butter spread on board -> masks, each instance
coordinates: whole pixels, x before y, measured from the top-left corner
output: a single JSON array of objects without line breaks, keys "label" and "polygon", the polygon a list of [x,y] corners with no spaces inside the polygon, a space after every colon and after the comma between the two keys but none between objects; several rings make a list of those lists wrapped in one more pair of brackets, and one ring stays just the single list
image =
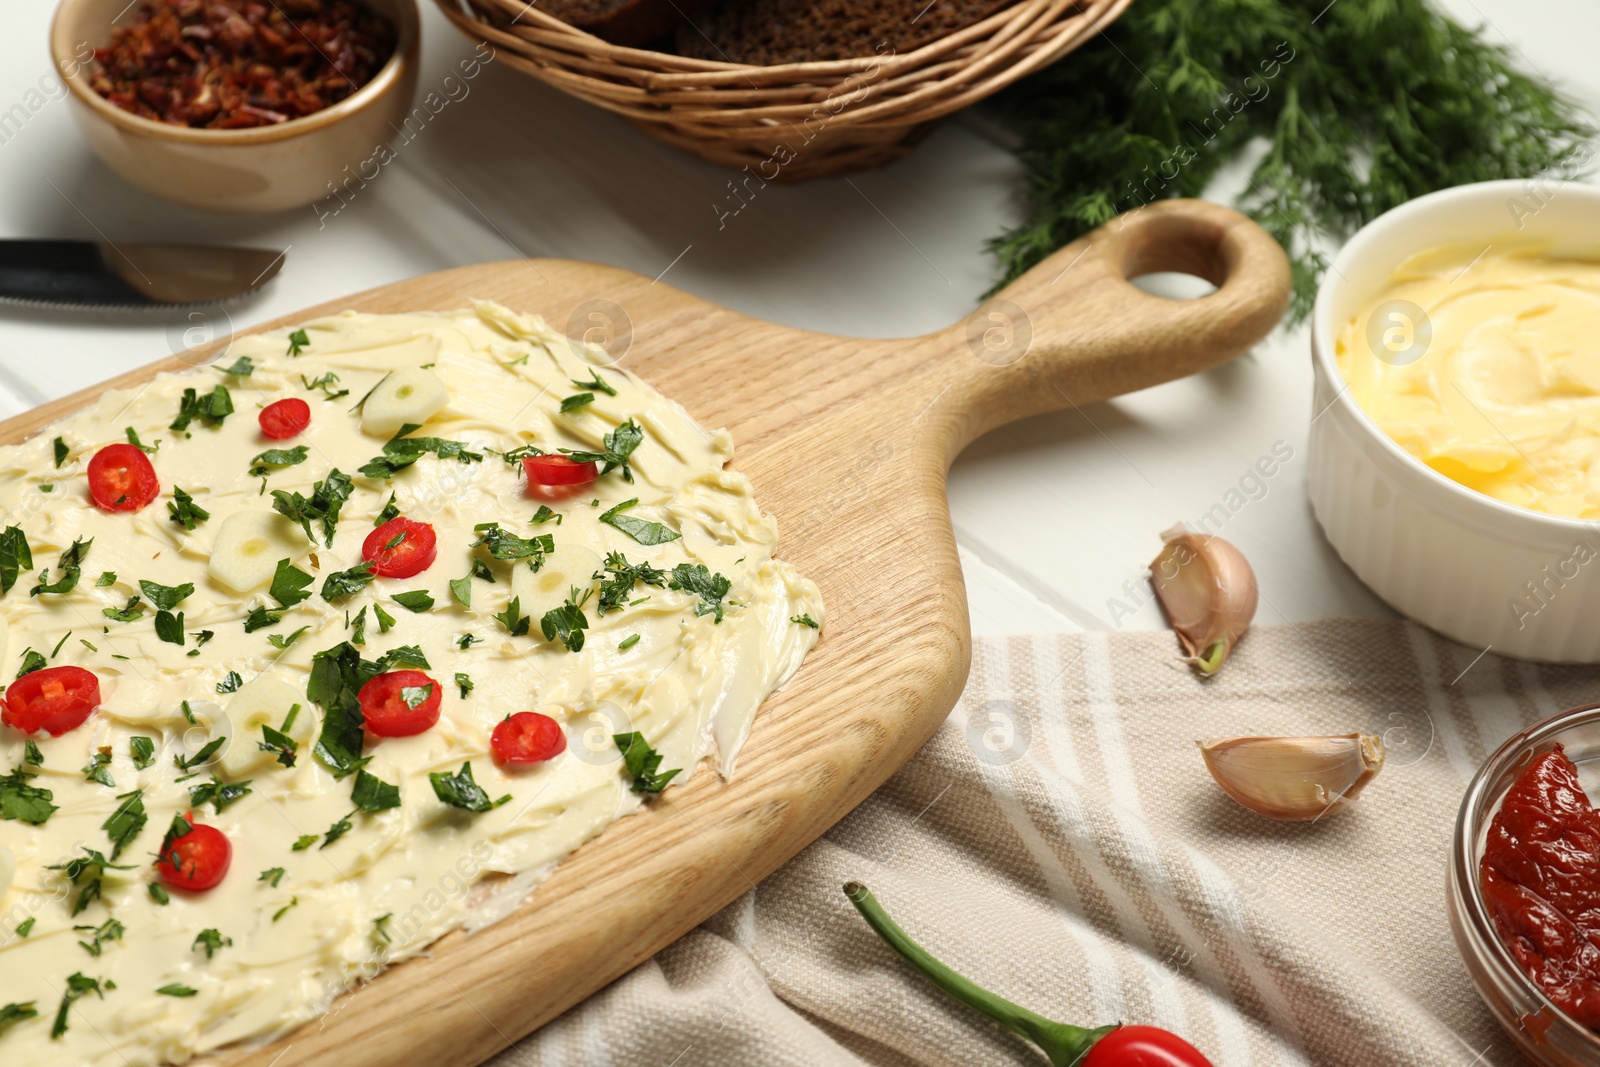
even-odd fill
[{"label": "butter spread on board", "polygon": [[1353,397],[1383,431],[1414,456],[1456,482],[1510,504],[1555,515],[1580,518],[1600,517],[1600,330],[1600,261],[1553,257],[1532,246],[1448,245],[1419,253],[1402,263],[1367,308],[1344,324],[1335,346],[1339,365]]},{"label": "butter spread on board", "polygon": [[[20,445],[0,448],[0,528],[19,527],[34,566],[18,565],[17,533],[0,538],[0,585],[10,560],[17,573],[0,603],[0,682],[40,667],[81,666],[99,679],[100,705],[84,724],[59,736],[0,731],[0,1062],[149,1066],[285,1031],[323,1011],[335,995],[459,926],[473,928],[506,914],[564,857],[639,805],[668,770],[683,782],[707,756],[727,775],[760,703],[797,670],[825,621],[818,588],[773,555],[778,533],[743,475],[723,469],[733,449],[727,432],[705,433],[678,404],[537,319],[486,302],[458,312],[387,316],[345,313],[287,332],[238,338],[218,363],[113,393]],[[382,669],[423,671],[431,683],[401,689],[408,708],[439,699],[438,723],[414,736],[351,737],[345,683]],[[114,442],[142,447],[160,482],[160,496],[135,512],[106,511],[89,502],[88,462]],[[202,893],[164,885],[153,863],[185,825],[215,827],[233,846],[222,883]],[[394,515],[432,527],[437,558],[415,577],[371,577],[362,544]],[[556,720],[567,742],[558,756],[523,766],[496,759],[490,734],[509,715],[530,710]],[[524,477],[523,456],[595,455],[592,483],[536,496]],[[310,405],[310,426],[292,438],[268,440],[257,420],[265,406],[292,396]],[[637,734],[636,756],[660,755],[654,768],[624,759],[615,736]]]}]

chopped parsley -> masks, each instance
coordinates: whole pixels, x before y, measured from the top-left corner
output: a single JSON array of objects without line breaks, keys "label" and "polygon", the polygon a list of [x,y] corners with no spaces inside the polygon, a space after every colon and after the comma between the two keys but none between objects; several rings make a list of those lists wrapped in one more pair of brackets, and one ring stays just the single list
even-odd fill
[{"label": "chopped parsley", "polygon": [[282,614],[270,611],[264,606],[257,606],[248,614],[243,623],[244,632],[250,633],[279,624],[282,620]]},{"label": "chopped parsley", "polygon": [[148,894],[155,903],[161,906],[167,906],[170,902],[170,897],[164,887],[154,881],[147,885]]},{"label": "chopped parsley", "polygon": [[599,613],[602,617],[609,611],[619,610],[627,605],[636,584],[640,583],[659,588],[664,586],[667,578],[667,573],[647,563],[633,565],[619,552],[610,552],[606,557],[604,567],[609,576],[602,580],[597,604]]},{"label": "chopped parsley", "polygon": [[219,737],[209,741],[192,756],[186,758],[175,753],[174,758],[175,765],[180,771],[188,772],[197,767],[206,765],[213,755],[217,753],[227,741],[227,737]]},{"label": "chopped parsley", "polygon": [[789,621],[795,624],[805,626],[814,629],[820,629],[820,625],[807,614],[798,615],[790,617]]},{"label": "chopped parsley", "polygon": [[314,521],[320,525],[324,538],[325,547],[331,547],[341,510],[353,491],[353,479],[335,468],[322,480],[314,483],[312,495],[308,498],[298,492],[276,490],[272,492],[274,509],[301,526],[309,539],[315,540],[311,526]]},{"label": "chopped parsley", "polygon": [[221,783],[214,778],[209,782],[190,787],[190,802],[193,807],[199,807],[210,802],[218,814],[222,813],[225,809],[252,792],[250,781],[231,783]]},{"label": "chopped parsley", "polygon": [[13,1002],[0,1007],[0,1035],[10,1026],[38,1017],[36,1001],[27,1002]]},{"label": "chopped parsley", "polygon": [[281,867],[275,867],[262,871],[258,877],[258,881],[263,882],[268,882],[274,888],[278,888],[282,879],[286,873],[285,869]]},{"label": "chopped parsley", "polygon": [[51,866],[46,869],[64,871],[68,881],[80,890],[71,913],[74,917],[82,912],[95,900],[101,897],[102,883],[106,870],[133,870],[132,866],[116,866],[99,851],[80,846],[85,855],[71,860],[63,865]]},{"label": "chopped parsley", "polygon": [[44,759],[41,751],[33,740],[29,739],[24,742],[24,764],[43,765]]},{"label": "chopped parsley", "polygon": [[582,389],[599,391],[614,397],[618,395],[615,388],[601,379],[600,375],[595,370],[593,380],[589,381],[580,381],[576,379],[570,379],[572,384]]},{"label": "chopped parsley", "polygon": [[[103,999],[101,980],[88,977],[79,972],[68,977],[67,986],[51,1030],[51,1038],[56,1041],[67,1032],[70,1009],[76,1001],[91,993]],[[109,981],[106,988],[111,988]]]},{"label": "chopped parsley", "polygon": [[155,633],[159,640],[180,646],[184,646],[184,614],[162,610],[157,612],[154,621],[154,627]]},{"label": "chopped parsley", "polygon": [[392,913],[377,917],[373,921],[373,934],[374,940],[380,940],[385,944],[391,944],[392,940],[387,930],[387,923],[393,919]]},{"label": "chopped parsley", "polygon": [[[298,906],[298,898],[294,895],[289,903],[278,909],[274,914],[271,921],[275,923],[282,919],[291,909]],[[313,834],[310,839],[313,843],[317,838]]]},{"label": "chopped parsley", "polygon": [[467,761],[456,775],[439,772],[430,773],[429,778],[436,796],[445,804],[463,810],[475,813],[483,813],[508,802],[512,796],[508,794],[496,800],[492,800],[483,788],[474,779],[471,763]]},{"label": "chopped parsley", "polygon": [[626,651],[638,644],[641,639],[641,634],[635,633],[626,638],[618,644],[618,651]]},{"label": "chopped parsley", "polygon": [[15,930],[16,936],[22,939],[26,939],[31,932],[36,922],[36,917],[30,916],[29,918],[18,924]]},{"label": "chopped parsley", "polygon": [[399,787],[384,781],[364,769],[358,770],[352,793],[352,801],[360,811],[377,812],[399,807],[401,803]]},{"label": "chopped parsley", "polygon": [[8,593],[23,570],[31,570],[34,566],[30,546],[20,525],[13,525],[0,534],[0,595]]},{"label": "chopped parsley", "polygon": [[310,625],[305,625],[287,635],[272,634],[268,636],[268,641],[272,646],[281,650],[287,650],[302,636],[309,631]]},{"label": "chopped parsley", "polygon": [[330,603],[356,593],[370,584],[376,577],[376,565],[369,561],[364,561],[346,570],[330,573],[325,580],[321,592],[322,597]]},{"label": "chopped parsley", "polygon": [[562,518],[561,514],[553,510],[546,505],[540,505],[533,517],[529,520],[530,524],[542,524],[553,519],[557,525],[560,525]]},{"label": "chopped parsley", "polygon": [[295,567],[288,558],[278,561],[269,590],[270,595],[284,608],[291,607],[309,598],[312,594],[307,590],[315,582],[312,575]]},{"label": "chopped parsley", "polygon": [[505,627],[509,635],[514,637],[528,635],[531,624],[530,618],[521,614],[520,609],[520,598],[514,596],[502,612],[493,616],[497,620]]},{"label": "chopped parsley", "polygon": [[622,514],[626,510],[635,506],[639,503],[638,497],[618,504],[601,514],[599,521],[611,525],[625,533],[639,543],[648,546],[658,545],[679,539],[681,535],[660,523]]},{"label": "chopped parsley", "polygon": [[[305,328],[299,328],[289,334],[286,355],[290,357],[298,357],[304,349],[311,345]],[[338,380],[335,375],[334,380]]]},{"label": "chopped parsley", "polygon": [[463,633],[457,638],[456,643],[458,649],[465,651],[471,647],[474,643],[480,643],[483,639],[471,633]]},{"label": "chopped parsley", "polygon": [[140,833],[149,820],[142,799],[142,789],[119,795],[116,799],[121,802],[116,810],[102,826],[114,846],[110,857],[113,861],[119,858],[121,853]]},{"label": "chopped parsley", "polygon": [[564,414],[579,410],[593,402],[595,398],[594,392],[583,392],[566,397],[561,401],[560,412]]},{"label": "chopped parsley", "polygon": [[248,474],[253,477],[263,477],[275,470],[279,470],[305,462],[309,455],[309,447],[304,444],[287,449],[268,449],[252,458]]},{"label": "chopped parsley", "polygon": [[535,569],[554,548],[553,536],[546,534],[527,539],[518,537],[501,528],[498,523],[475,524],[474,529],[480,536],[471,547],[487,547],[491,556],[498,560],[512,560],[531,559],[535,561]]},{"label": "chopped parsley", "polygon": [[131,756],[136,769],[143,770],[152,766],[155,760],[153,742],[151,738],[142,736],[135,736],[130,739]]},{"label": "chopped parsley", "polygon": [[562,605],[547,612],[541,620],[541,630],[546,640],[552,642],[560,640],[569,652],[580,652],[584,645],[584,632],[588,627],[588,621],[581,608],[592,594],[592,590],[579,591],[575,586],[570,592],[568,599]]},{"label": "chopped parsley", "polygon": [[117,580],[117,573],[113,571],[107,571],[102,573],[95,583],[96,587],[103,588],[114,586]]},{"label": "chopped parsley", "polygon": [[191,495],[179,487],[174,486],[174,499],[167,503],[170,520],[191,531],[211,517],[209,512],[193,502]]},{"label": "chopped parsley", "polygon": [[633,479],[630,464],[631,455],[643,440],[643,430],[631,418],[603,437],[603,451],[596,452],[562,449],[573,461],[602,463],[601,475],[620,467],[624,481],[631,483]]},{"label": "chopped parsley", "polygon": [[676,769],[661,773],[658,769],[663,757],[648,744],[640,732],[614,734],[613,740],[623,757],[626,770],[632,781],[632,791],[644,794],[658,794],[682,769]]},{"label": "chopped parsley", "polygon": [[257,743],[260,750],[275,754],[278,763],[287,768],[292,768],[296,762],[298,746],[297,742],[285,732],[275,729],[269,725],[262,724],[262,741]]},{"label": "chopped parsley", "polygon": [[243,680],[237,671],[229,671],[215,687],[216,692],[220,694],[227,694],[237,692],[243,684]]},{"label": "chopped parsley", "polygon": [[242,356],[232,365],[226,368],[216,367],[222,374],[240,377],[250,377],[255,369],[252,360],[249,356]]},{"label": "chopped parsley", "polygon": [[472,573],[459,579],[449,581],[449,588],[453,598],[463,607],[471,607],[472,595]]},{"label": "chopped parsley", "polygon": [[433,596],[425,590],[418,590],[395,594],[391,599],[413,613],[422,613],[431,610],[435,603]]},{"label": "chopped parsley", "polygon": [[187,432],[193,420],[199,419],[211,426],[220,426],[229,414],[235,412],[231,395],[226,387],[220,384],[202,398],[193,387],[185,390],[180,401],[179,413],[169,428],[179,432]]},{"label": "chopped parsley", "polygon": [[54,461],[54,465],[56,469],[60,468],[69,456],[70,450],[63,437],[58,436],[53,439]]},{"label": "chopped parsley", "polygon": [[52,803],[53,795],[51,790],[30,784],[36,774],[19,766],[8,775],[0,776],[0,819],[13,820],[33,825],[44,825],[58,807]]},{"label": "chopped parsley", "polygon": [[147,454],[154,454],[159,451],[159,440],[151,446],[144,445],[134,427],[129,426],[125,428],[126,439],[130,444]]},{"label": "chopped parsley", "polygon": [[100,958],[106,944],[120,941],[126,930],[123,924],[112,917],[98,927],[87,925],[74,925],[74,931],[88,933],[93,941],[80,941],[79,944],[93,957]]},{"label": "chopped parsley", "polygon": [[324,710],[323,726],[314,750],[318,758],[339,778],[353,774],[368,762],[362,755],[364,740],[364,720],[357,695],[363,684],[383,671],[363,659],[354,645],[344,643],[314,655],[307,693],[308,698]]},{"label": "chopped parsley", "polygon": [[715,614],[715,623],[720,623],[724,616],[723,599],[731,589],[731,580],[720,574],[710,572],[704,564],[681,563],[673,567],[670,588],[695,595],[699,600],[695,608],[695,615],[700,616]]},{"label": "chopped parsley", "polygon": [[48,664],[47,659],[35,650],[29,648],[24,651],[16,678],[19,679],[27,675],[46,668]]},{"label": "chopped parsley", "polygon": [[367,477],[382,480],[390,479],[399,471],[414,464],[425,454],[433,454],[440,459],[455,459],[462,463],[480,462],[484,455],[468,450],[463,443],[435,437],[412,438],[408,436],[420,428],[420,424],[406,423],[383,447],[383,454],[359,468],[359,473]]},{"label": "chopped parsley", "polygon": [[93,538],[86,541],[76,540],[63,552],[58,562],[59,578],[54,584],[49,581],[49,568],[40,572],[38,582],[30,592],[31,597],[45,593],[64,595],[71,592],[77,585],[81,576],[82,565],[93,543]]},{"label": "chopped parsley", "polygon": [[327,372],[315,379],[311,379],[304,375],[300,375],[303,386],[306,390],[322,389],[326,401],[330,401],[338,399],[349,394],[349,389],[334,390],[340,379],[336,373]]},{"label": "chopped parsley", "polygon": [[141,605],[141,599],[137,594],[129,598],[125,606],[121,609],[111,608],[102,609],[103,616],[114,621],[125,622],[137,621],[143,614],[143,609]]},{"label": "chopped parsley", "polygon": [[191,987],[176,983],[172,983],[158,988],[155,992],[160,995],[183,998],[198,996],[198,990]]},{"label": "chopped parsley", "polygon": [[296,852],[307,850],[318,841],[319,837],[315,834],[298,836],[291,850]]},{"label": "chopped parsley", "polygon": [[204,949],[207,959],[211,959],[216,951],[233,944],[231,938],[220,934],[218,930],[212,928],[201,931],[191,946],[191,950]]},{"label": "chopped parsley", "polygon": [[463,672],[456,672],[454,676],[455,682],[459,689],[461,699],[466,699],[471,691],[476,687],[469,675]]},{"label": "chopped parsley", "polygon": [[175,587],[164,586],[153,582],[141,580],[139,584],[144,596],[156,607],[161,610],[170,610],[194,593],[196,587],[191,583],[184,583]]},{"label": "chopped parsley", "polygon": [[110,746],[106,746],[99,749],[92,755],[89,762],[82,770],[85,780],[94,782],[109,787],[115,787],[115,783],[110,774],[109,768],[112,758]]},{"label": "chopped parsley", "polygon": [[324,836],[323,842],[319,850],[328,848],[353,829],[353,824],[350,820],[350,816],[355,814],[354,809],[349,814],[332,824]]},{"label": "chopped parsley", "polygon": [[381,527],[386,523],[400,516],[400,510],[397,504],[397,497],[395,493],[391,493],[389,500],[373,521],[374,528]]}]

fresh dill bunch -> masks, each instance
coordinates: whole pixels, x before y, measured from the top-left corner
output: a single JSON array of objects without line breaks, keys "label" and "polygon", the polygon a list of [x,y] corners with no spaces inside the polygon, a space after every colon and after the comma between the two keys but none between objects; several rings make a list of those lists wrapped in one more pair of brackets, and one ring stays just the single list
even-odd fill
[{"label": "fresh dill bunch", "polygon": [[1138,0],[1105,33],[1063,61],[1019,83],[996,99],[997,107],[1019,127],[1028,179],[1026,220],[991,244],[1009,281],[1063,245],[1116,216],[1156,199],[1198,196],[1222,167],[1256,148],[1264,149],[1238,205],[1289,250],[1293,273],[1292,323],[1307,316],[1326,260],[1318,246],[1342,239],[1376,215],[1419,195],[1448,186],[1501,178],[1580,175],[1591,154],[1584,144],[1596,133],[1590,117],[1555,87],[1518,69],[1509,52],[1416,0]]}]

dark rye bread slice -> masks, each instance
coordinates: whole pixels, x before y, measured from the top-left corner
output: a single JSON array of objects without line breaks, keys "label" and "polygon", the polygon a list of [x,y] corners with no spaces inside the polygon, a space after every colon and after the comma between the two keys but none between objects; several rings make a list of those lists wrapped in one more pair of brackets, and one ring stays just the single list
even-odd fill
[{"label": "dark rye bread slice", "polygon": [[668,36],[687,19],[696,18],[708,8],[713,0],[536,0],[536,7],[541,11],[612,43],[629,47],[641,47]]},{"label": "dark rye bread slice", "polygon": [[678,54],[697,58],[760,65],[833,60],[906,53],[971,25],[1011,5],[1016,0],[721,0],[706,16],[678,26],[676,40]]}]

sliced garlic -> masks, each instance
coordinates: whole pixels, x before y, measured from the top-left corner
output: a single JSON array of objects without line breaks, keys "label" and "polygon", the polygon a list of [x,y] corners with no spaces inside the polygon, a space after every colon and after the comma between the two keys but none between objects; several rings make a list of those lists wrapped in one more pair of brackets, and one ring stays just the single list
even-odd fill
[{"label": "sliced garlic", "polygon": [[1338,811],[1357,796],[1383,766],[1384,750],[1380,736],[1353,733],[1344,735],[1315,737],[1236,737],[1197,742],[1209,771],[1225,792],[1247,808],[1269,818],[1284,820],[1313,820]]},{"label": "sliced garlic", "polygon": [[1192,533],[1180,525],[1163,532],[1164,547],[1150,565],[1150,581],[1162,608],[1188,655],[1188,660],[1204,675],[1215,674],[1248,627],[1258,606],[1258,589],[1253,569],[1236,547],[1218,537]]},{"label": "sliced garlic", "polygon": [[3,901],[14,879],[16,868],[16,861],[14,853],[5,844],[0,844],[0,901]]},{"label": "sliced garlic", "polygon": [[396,370],[383,379],[366,398],[362,406],[362,429],[365,433],[386,437],[392,436],[406,424],[422,425],[446,406],[450,398],[448,390],[441,379],[431,371],[420,367],[409,367]]},{"label": "sliced garlic", "polygon": [[229,516],[220,523],[207,566],[211,577],[237,593],[248,593],[270,582],[276,571],[278,561],[287,558],[295,562],[311,547],[301,528],[278,513],[264,510],[239,512]]},{"label": "sliced garlic", "polygon": [[276,762],[277,755],[259,748],[264,724],[279,730],[296,704],[301,708],[287,734],[303,748],[311,739],[314,720],[305,693],[277,678],[261,677],[241,687],[225,708],[230,741],[220,760],[221,770],[231,778],[239,777]]},{"label": "sliced garlic", "polygon": [[598,554],[583,546],[568,542],[557,543],[554,551],[547,555],[538,571],[533,571],[522,561],[514,565],[510,596],[518,598],[520,611],[532,619],[532,629],[536,632],[545,613],[561,606],[571,594],[572,589],[585,590],[595,585],[593,575],[601,570],[602,560]]}]

